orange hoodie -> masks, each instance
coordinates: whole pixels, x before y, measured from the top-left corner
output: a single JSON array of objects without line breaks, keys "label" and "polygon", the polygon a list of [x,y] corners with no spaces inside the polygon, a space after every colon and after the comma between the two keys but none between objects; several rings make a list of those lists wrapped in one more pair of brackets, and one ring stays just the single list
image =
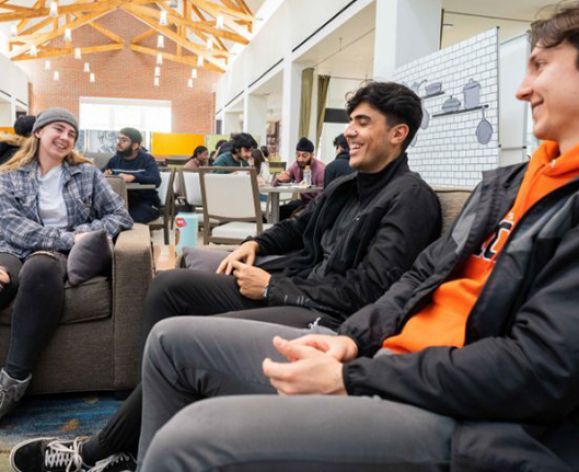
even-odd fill
[{"label": "orange hoodie", "polygon": [[408,321],[400,334],[386,339],[382,346],[396,353],[405,353],[416,352],[428,347],[437,346],[451,346],[460,347],[464,345],[467,319],[494,266],[496,257],[504,246],[514,227],[525,213],[530,208],[540,199],[579,175],[579,145],[559,157],[559,146],[553,142],[544,142],[535,153],[526,172],[513,206],[500,222],[494,232],[485,240],[480,249],[467,259],[455,279],[446,282],[436,289],[432,296],[432,302]]}]

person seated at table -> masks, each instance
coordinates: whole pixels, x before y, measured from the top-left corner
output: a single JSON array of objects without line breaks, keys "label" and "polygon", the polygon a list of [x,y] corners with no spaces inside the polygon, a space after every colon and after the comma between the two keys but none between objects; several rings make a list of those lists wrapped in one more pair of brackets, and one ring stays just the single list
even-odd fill
[{"label": "person seated at table", "polygon": [[326,164],[324,175],[324,189],[335,179],[343,175],[347,175],[355,171],[349,164],[350,155],[349,154],[349,148],[345,135],[341,134],[334,139],[333,143],[336,155],[334,160],[327,165]]},{"label": "person seated at table", "polygon": [[[248,167],[248,159],[251,158],[253,148],[257,148],[257,143],[251,135],[247,133],[233,134],[230,143],[231,147],[229,151],[223,153],[218,156],[213,163],[213,166],[234,167]],[[219,173],[224,171],[215,171]]]},{"label": "person seated at table", "polygon": [[200,167],[208,165],[208,151],[207,147],[201,145],[196,147],[191,158],[184,164],[183,168],[187,170],[194,170]]},{"label": "person seated at table", "polygon": [[[286,170],[276,175],[273,181],[274,186],[287,183],[301,183],[304,179],[304,175],[310,174],[308,185],[318,186],[322,187],[324,183],[324,174],[325,164],[314,157],[314,145],[309,139],[302,137],[298,142],[296,148],[296,161]],[[280,221],[289,218],[295,213],[302,209],[320,193],[318,192],[300,194],[300,198],[281,205],[279,211]]]},{"label": "person seated at table", "polygon": [[[141,146],[142,140],[142,134],[136,129],[127,127],[120,130],[117,140],[116,153],[109,161],[104,169],[105,175],[118,175],[127,183],[147,184],[157,186],[161,185],[161,178],[155,158],[151,155],[143,151]],[[128,194],[128,202],[129,212],[134,221],[140,223],[147,223],[159,217],[161,204],[157,190],[153,189],[129,189]]]},{"label": "person seated at table", "polygon": [[[372,82],[357,91],[348,101],[350,123],[345,134],[352,147],[351,164],[358,172],[334,182],[297,217],[280,222],[262,234],[244,243],[221,261],[217,273],[180,269],[162,272],[153,281],[145,302],[144,333],[148,332],[156,322],[168,317],[188,315],[217,315],[248,320],[258,320],[302,328],[310,324],[336,328],[354,312],[377,299],[410,267],[417,254],[440,234],[440,207],[435,193],[418,175],[410,171],[405,150],[420,126],[422,115],[421,99],[411,90],[400,84]],[[81,445],[79,441],[38,441],[23,448],[23,455],[30,454],[35,463],[40,464],[49,456],[60,453],[65,465],[77,457],[89,465],[99,460],[131,462],[124,453],[136,451],[141,420],[141,389],[137,388],[101,432]],[[263,263],[257,256],[282,255]]]},{"label": "person seated at table", "polygon": [[[32,136],[23,143],[20,149],[0,170],[0,310],[12,304],[10,342],[4,365],[0,372],[0,420],[17,405],[30,384],[34,369],[59,326],[64,300],[65,282],[67,278],[67,255],[88,233],[98,230],[105,230],[111,238],[124,229],[130,228],[133,223],[125,208],[123,199],[113,191],[100,171],[87,159],[79,155],[74,149],[78,134],[78,121],[68,110],[61,108],[49,108],[39,114],[32,129]],[[62,365],[62,370],[66,372],[66,365]]]},{"label": "person seated at table", "polygon": [[24,142],[26,138],[30,137],[35,121],[35,116],[31,115],[23,115],[16,119],[13,126],[14,134],[0,133],[0,165],[2,165],[8,161],[20,148]]}]

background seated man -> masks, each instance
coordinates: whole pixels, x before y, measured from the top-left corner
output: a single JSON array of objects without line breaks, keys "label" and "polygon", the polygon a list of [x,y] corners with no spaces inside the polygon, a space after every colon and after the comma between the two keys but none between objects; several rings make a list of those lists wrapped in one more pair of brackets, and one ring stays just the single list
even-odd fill
[{"label": "background seated man", "polygon": [[253,149],[257,148],[257,143],[251,135],[247,133],[233,134],[230,143],[230,150],[219,154],[212,164],[214,166],[237,167],[248,167],[248,160],[251,158]]},{"label": "background seated man", "polygon": [[[324,186],[324,171],[325,167],[324,163],[314,158],[314,145],[309,139],[302,137],[298,142],[296,148],[296,160],[287,170],[280,173],[273,179],[273,185],[288,183],[301,183],[304,179],[304,175],[309,173],[309,185],[320,186]],[[291,215],[303,208],[320,193],[315,193],[302,193],[299,199],[290,201],[286,204],[280,206],[280,220],[288,219]]]},{"label": "background seated man", "polygon": [[36,118],[32,115],[23,115],[16,119],[13,126],[15,134],[0,133],[0,165],[2,165],[9,161],[20,148],[23,144],[25,139],[30,137]]},{"label": "background seated man", "polygon": [[[158,321],[167,317],[189,315],[210,315],[227,313],[222,316],[265,321],[304,328],[310,324],[337,328],[351,313],[374,301],[408,269],[419,252],[439,235],[440,229],[440,208],[435,194],[419,176],[409,170],[405,150],[419,127],[422,117],[421,99],[408,88],[398,84],[374,82],[358,90],[347,103],[351,121],[346,136],[355,147],[350,162],[359,172],[335,182],[295,218],[280,222],[260,236],[243,244],[223,261],[217,273],[181,269],[163,272],[153,282],[146,300],[145,333]],[[81,453],[85,462],[92,463],[113,454],[136,451],[141,417],[141,389],[137,388],[103,430],[84,444]],[[283,256],[260,267],[253,266],[257,255],[281,254]],[[39,454],[49,446],[41,441],[35,443]],[[74,449],[74,443],[57,441],[60,446]]]},{"label": "background seated man", "polygon": [[[141,149],[142,137],[141,133],[133,128],[122,128],[117,138],[117,153],[109,160],[103,172],[107,175],[119,175],[126,183],[152,184],[156,186],[160,185],[161,179],[158,167],[154,157]],[[128,190],[128,200],[129,212],[134,221],[140,223],[147,223],[159,217],[160,200],[156,189]]]},{"label": "background seated man", "polygon": [[350,155],[349,154],[349,146],[343,133],[335,137],[333,142],[336,154],[335,159],[325,167],[324,178],[324,189],[328,186],[330,182],[337,178],[354,172],[354,170],[349,164]]},{"label": "background seated man", "polygon": [[[548,20],[535,22],[532,27],[533,50],[518,97],[532,105],[535,136],[544,141],[529,162],[487,172],[450,231],[420,254],[412,268],[377,301],[351,316],[341,327],[338,336],[318,334],[287,341],[300,335],[299,331],[270,324],[206,318],[166,320],[155,327],[147,344],[143,368],[144,412],[140,448],[141,472],[182,472],[188,470],[336,470],[579,471],[579,309],[579,20],[579,3],[575,2]],[[206,400],[186,406],[201,399],[232,394],[237,396]]]}]

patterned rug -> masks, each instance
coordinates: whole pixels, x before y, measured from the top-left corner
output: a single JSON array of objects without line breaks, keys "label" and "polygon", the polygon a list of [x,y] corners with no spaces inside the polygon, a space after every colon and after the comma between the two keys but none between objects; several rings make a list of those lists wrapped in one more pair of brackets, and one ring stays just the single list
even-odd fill
[{"label": "patterned rug", "polygon": [[26,398],[13,413],[0,422],[0,453],[9,451],[13,446],[23,440],[37,436],[50,437],[71,437],[91,435],[99,431],[118,408],[121,403],[112,394],[73,394],[37,396]]}]

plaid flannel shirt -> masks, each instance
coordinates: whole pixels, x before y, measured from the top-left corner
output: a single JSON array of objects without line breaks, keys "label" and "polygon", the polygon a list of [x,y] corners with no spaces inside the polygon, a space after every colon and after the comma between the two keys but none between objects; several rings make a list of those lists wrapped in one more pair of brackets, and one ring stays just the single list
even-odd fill
[{"label": "plaid flannel shirt", "polygon": [[16,170],[0,174],[0,253],[9,253],[23,259],[33,252],[40,250],[67,252],[73,247],[75,234],[85,232],[103,229],[112,237],[122,230],[131,228],[133,222],[126,209],[122,198],[110,186],[101,172],[90,164],[72,166],[63,161],[63,173],[64,185],[63,194],[68,216],[67,228],[44,227],[38,211],[38,186],[37,177],[38,163],[35,161]]}]

